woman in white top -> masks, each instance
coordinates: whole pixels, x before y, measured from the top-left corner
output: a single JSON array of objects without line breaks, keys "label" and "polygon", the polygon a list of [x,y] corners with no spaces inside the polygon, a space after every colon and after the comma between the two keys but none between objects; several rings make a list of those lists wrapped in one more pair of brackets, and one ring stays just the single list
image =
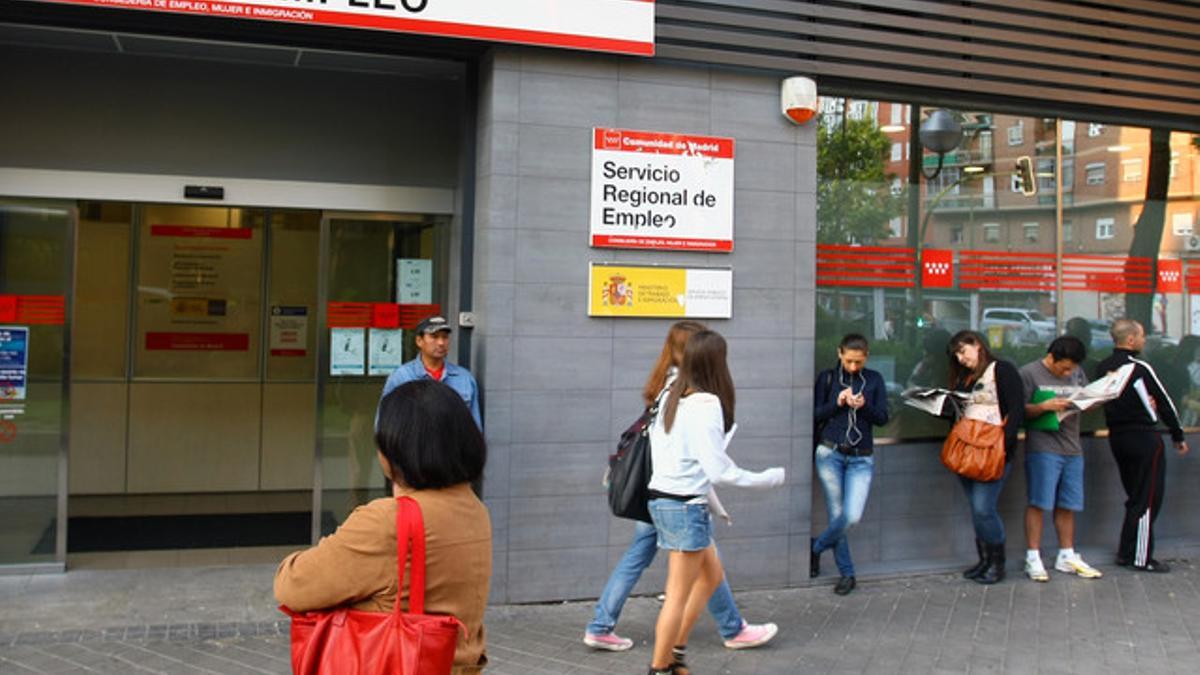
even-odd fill
[{"label": "woman in white top", "polygon": [[725,453],[726,440],[733,430],[735,400],[733,384],[726,361],[726,342],[718,333],[706,330],[694,334],[686,344],[678,378],[672,384],[650,433],[653,473],[650,483],[650,512],[657,532],[658,547],[669,551],[666,597],[657,622],[651,675],[667,673],[687,675],[683,657],[690,632],[704,606],[725,575],[711,537],[711,517],[708,510],[708,492],[715,483],[753,487],[770,487],[784,483],[784,468],[774,468],[755,473],[739,468]]}]

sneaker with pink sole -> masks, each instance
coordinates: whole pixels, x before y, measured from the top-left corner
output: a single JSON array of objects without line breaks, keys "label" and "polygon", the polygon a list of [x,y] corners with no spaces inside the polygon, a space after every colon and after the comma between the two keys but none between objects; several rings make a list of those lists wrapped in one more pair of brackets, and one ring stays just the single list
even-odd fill
[{"label": "sneaker with pink sole", "polygon": [[633,647],[633,640],[619,636],[614,632],[605,634],[585,633],[583,641],[586,645],[594,649],[618,652],[629,650]]},{"label": "sneaker with pink sole", "polygon": [[736,650],[753,648],[765,644],[775,637],[778,631],[777,625],[773,623],[755,624],[750,624],[743,621],[742,630],[734,637],[724,641],[724,646],[729,649]]}]

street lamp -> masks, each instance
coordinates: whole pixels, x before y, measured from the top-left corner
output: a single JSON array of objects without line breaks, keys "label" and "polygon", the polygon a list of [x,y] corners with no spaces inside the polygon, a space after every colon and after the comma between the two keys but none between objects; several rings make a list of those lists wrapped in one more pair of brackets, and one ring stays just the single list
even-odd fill
[{"label": "street lamp", "polygon": [[943,166],[945,154],[956,149],[962,140],[963,134],[962,128],[958,121],[947,110],[939,109],[934,111],[920,124],[919,135],[921,146],[937,154],[938,160],[937,166],[932,174],[926,174],[922,165],[922,174],[928,180],[934,180],[940,173]]}]

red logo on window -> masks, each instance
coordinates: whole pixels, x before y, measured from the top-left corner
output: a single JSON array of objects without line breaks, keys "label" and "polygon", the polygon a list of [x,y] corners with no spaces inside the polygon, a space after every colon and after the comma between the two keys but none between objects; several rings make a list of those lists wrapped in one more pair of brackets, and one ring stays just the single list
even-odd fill
[{"label": "red logo on window", "polygon": [[1181,293],[1183,290],[1182,277],[1182,261],[1178,260],[1159,260],[1157,265],[1158,277],[1157,291],[1161,293]]},{"label": "red logo on window", "polygon": [[952,288],[954,283],[953,264],[953,250],[936,250],[926,249],[921,252],[921,278],[922,286],[928,288]]},{"label": "red logo on window", "polygon": [[0,322],[4,322],[8,323],[15,322],[17,318],[17,296],[13,295],[0,295]]},{"label": "red logo on window", "polygon": [[400,305],[393,303],[373,303],[371,313],[371,328],[392,329],[399,328],[401,324],[400,309]]}]

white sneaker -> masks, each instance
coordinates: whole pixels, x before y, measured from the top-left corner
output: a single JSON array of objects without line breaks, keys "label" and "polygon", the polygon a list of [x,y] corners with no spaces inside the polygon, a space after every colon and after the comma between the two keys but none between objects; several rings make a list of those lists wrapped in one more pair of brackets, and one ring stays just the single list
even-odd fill
[{"label": "white sneaker", "polygon": [[1085,562],[1082,557],[1077,554],[1071,558],[1060,556],[1057,560],[1055,566],[1055,570],[1065,573],[1075,574],[1081,578],[1092,579],[1102,577],[1102,573]]},{"label": "white sneaker", "polygon": [[750,624],[743,620],[742,630],[736,636],[724,641],[724,647],[733,650],[737,650],[753,648],[769,642],[778,633],[778,627],[775,623]]},{"label": "white sneaker", "polygon": [[606,634],[600,634],[586,633],[583,640],[586,645],[594,649],[617,652],[626,651],[633,647],[633,640],[618,636],[614,631]]},{"label": "white sneaker", "polygon": [[1039,557],[1031,560],[1027,558],[1025,562],[1025,574],[1032,580],[1038,582],[1045,582],[1049,581],[1049,576],[1040,557]]}]

